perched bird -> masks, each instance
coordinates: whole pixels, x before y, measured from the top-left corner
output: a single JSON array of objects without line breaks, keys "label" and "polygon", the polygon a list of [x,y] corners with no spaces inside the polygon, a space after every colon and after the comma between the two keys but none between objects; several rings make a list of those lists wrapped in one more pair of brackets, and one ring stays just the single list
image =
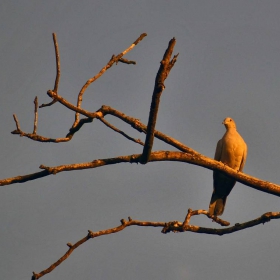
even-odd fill
[{"label": "perched bird", "polygon": [[[223,122],[226,128],[226,131],[223,137],[218,141],[217,145],[214,159],[223,163],[237,171],[242,171],[246,161],[247,153],[247,146],[245,142],[236,129],[236,124],[232,118],[227,117]],[[223,212],[225,207],[227,197],[236,183],[235,179],[227,176],[227,175],[218,171],[213,171],[213,192],[210,203],[209,207],[209,211],[210,215],[220,216]]]}]

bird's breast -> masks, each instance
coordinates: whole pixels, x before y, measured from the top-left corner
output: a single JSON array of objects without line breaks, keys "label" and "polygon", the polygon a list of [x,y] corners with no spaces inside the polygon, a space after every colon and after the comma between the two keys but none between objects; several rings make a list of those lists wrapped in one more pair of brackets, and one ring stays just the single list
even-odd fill
[{"label": "bird's breast", "polygon": [[221,161],[230,167],[236,170],[239,170],[243,157],[244,151],[244,141],[241,137],[236,137],[236,134],[234,138],[234,140],[229,133],[229,135],[225,135],[223,143],[222,151],[221,156]]}]

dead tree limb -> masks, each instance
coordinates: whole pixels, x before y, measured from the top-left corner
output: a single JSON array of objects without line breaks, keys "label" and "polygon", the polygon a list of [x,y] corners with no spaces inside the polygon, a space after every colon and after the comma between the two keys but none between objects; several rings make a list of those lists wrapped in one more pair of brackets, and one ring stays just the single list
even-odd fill
[{"label": "dead tree limb", "polygon": [[[131,46],[116,56],[113,55],[107,64],[107,65],[102,68],[98,74],[88,80],[87,81],[84,85],[80,91],[78,95],[77,106],[79,108],[81,107],[83,96],[84,92],[85,92],[89,85],[95,81],[105,73],[105,71],[106,71],[113,66],[113,64],[118,62],[123,56],[134,48],[143,38],[147,36],[147,34],[143,32]],[[75,118],[75,120],[72,127],[74,128],[78,123],[79,121],[79,113],[80,112],[76,111]]]},{"label": "dead tree limb", "polygon": [[154,89],[151,103],[148,123],[147,128],[145,144],[143,150],[142,156],[140,162],[142,164],[146,164],[149,160],[150,155],[152,150],[156,121],[159,107],[160,97],[165,87],[164,83],[176,61],[176,59],[179,54],[175,55],[172,60],[171,58],[176,41],[174,37],[170,41],[167,49],[162,59],[160,67],[156,76]]},{"label": "dead tree limb", "polygon": [[144,143],[139,139],[135,139],[131,137],[122,131],[111,124],[103,118],[99,118],[100,121],[105,124],[105,125],[113,130],[118,133],[122,135],[126,138],[130,140],[143,146],[144,146]]},{"label": "dead tree limb", "polygon": [[[219,162],[205,156],[198,156],[176,151],[157,151],[151,153],[150,162],[165,161],[172,161],[183,162],[203,167],[212,170],[218,170],[232,177],[237,181],[252,188],[280,197],[280,186],[270,182],[264,181],[241,172],[237,172],[221,162]],[[26,175],[13,177],[0,180],[0,186],[8,185],[16,183],[20,183],[44,177],[52,174],[56,174],[61,172],[77,170],[91,169],[107,165],[122,163],[139,163],[141,158],[141,154],[131,154],[133,155],[122,156],[111,158],[95,160],[91,162],[70,164],[51,167],[43,165],[40,166],[44,171]]]},{"label": "dead tree limb", "polygon": [[[80,246],[89,240],[101,236],[116,233],[123,230],[129,226],[152,227],[158,227],[162,228],[162,233],[166,234],[170,232],[184,232],[188,231],[197,233],[201,233],[215,235],[220,235],[228,234],[268,222],[272,219],[280,219],[280,212],[269,212],[264,214],[258,218],[244,223],[239,224],[235,224],[234,226],[223,229],[209,228],[201,227],[193,225],[189,225],[190,218],[194,215],[198,215],[203,214],[211,218],[206,210],[194,210],[189,209],[187,216],[183,223],[178,221],[164,222],[141,221],[132,219],[128,216],[128,220],[122,219],[119,226],[95,232],[88,230],[88,234],[73,245],[68,242],[67,245],[69,248],[65,254],[47,268],[38,273],[33,272],[32,280],[38,279],[51,272],[52,271],[63,262]],[[224,223],[229,223],[220,219],[218,219]]]},{"label": "dead tree limb", "polygon": [[33,134],[36,135],[37,133],[38,117],[38,100],[37,95],[34,100],[35,109],[34,110],[34,125]]},{"label": "dead tree limb", "polygon": [[[57,34],[53,33],[53,40],[55,49],[56,65],[56,77],[54,85],[54,87],[53,91],[57,93],[58,91],[59,82],[60,78],[60,62],[59,49],[56,35]],[[56,100],[53,100],[49,103],[40,105],[39,108],[41,108],[45,107],[50,106],[57,102]]]},{"label": "dead tree limb", "polygon": [[[35,141],[56,143],[70,141],[76,132],[80,130],[84,124],[90,123],[96,118],[103,122],[104,124],[128,139],[144,146],[142,154],[135,154],[111,158],[94,160],[90,162],[69,164],[51,167],[50,166],[40,165],[42,171],[30,174],[0,180],[0,186],[8,185],[16,183],[21,183],[66,171],[82,170],[120,163],[143,163],[161,161],[175,161],[197,165],[212,170],[218,170],[224,173],[245,185],[261,191],[275,195],[280,197],[280,186],[269,182],[258,179],[243,173],[234,170],[220,162],[214,160],[203,155],[183,144],[171,137],[155,130],[156,121],[159,105],[161,95],[165,87],[164,82],[176,61],[178,54],[171,58],[176,41],[174,37],[170,42],[161,62],[160,68],[156,76],[149,117],[148,125],[146,126],[137,119],[131,117],[108,106],[102,106],[97,112],[89,112],[81,107],[83,95],[88,86],[100,77],[108,69],[115,63],[121,62],[128,64],[135,64],[135,62],[124,59],[123,56],[142,40],[147,35],[143,33],[131,46],[117,56],[113,55],[109,62],[102,68],[98,74],[87,81],[78,94],[77,107],[58,94],[58,90],[60,74],[60,68],[59,53],[56,35],[53,35],[56,57],[56,78],[54,88],[46,93],[52,98],[52,102],[39,106],[42,107],[49,106],[57,102],[75,112],[75,120],[66,137],[53,139],[37,135],[38,111],[38,101],[36,96],[34,101],[35,105],[35,112],[33,133],[26,133],[21,130],[17,117],[14,114],[14,118],[16,125],[16,129],[12,133],[27,137]],[[228,234],[264,223],[274,219],[280,219],[280,212],[269,212],[254,220],[223,229],[207,228],[191,225],[190,222],[192,216],[202,214],[223,226],[229,226],[229,222],[223,220],[211,215],[205,210],[189,210],[183,222],[175,221],[167,222],[156,222],[132,220],[129,216],[128,221],[121,219],[121,225],[116,227],[96,232],[88,231],[87,235],[73,245],[67,242],[68,251],[58,260],[48,268],[38,273],[33,272],[32,279],[38,279],[50,272],[69,257],[75,249],[90,239],[103,235],[115,233],[133,225],[145,227],[162,227],[162,233],[191,231],[192,232],[216,235]],[[138,139],[134,139],[112,125],[103,118],[107,115],[111,115],[116,117],[130,125],[138,131],[146,134],[145,144]],[[152,152],[154,136],[176,148],[181,151],[160,151]],[[82,119],[79,118],[80,114],[86,117]]]}]

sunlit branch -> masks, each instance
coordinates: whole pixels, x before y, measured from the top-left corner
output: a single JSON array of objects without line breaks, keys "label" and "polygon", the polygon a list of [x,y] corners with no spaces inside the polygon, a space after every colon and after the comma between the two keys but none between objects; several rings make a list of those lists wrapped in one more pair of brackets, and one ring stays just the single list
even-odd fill
[{"label": "sunlit branch", "polygon": [[196,210],[188,209],[188,214],[187,214],[183,223],[182,226],[183,229],[187,228],[187,227],[189,224],[191,217],[197,215],[203,214],[205,215],[213,221],[221,225],[222,226],[228,226],[231,224],[227,221],[225,221],[218,217],[213,215],[210,215],[208,211],[204,210]]},{"label": "sunlit branch", "polygon": [[38,118],[38,100],[37,95],[34,100],[35,109],[34,110],[34,126],[33,133],[35,136],[37,132]]},{"label": "sunlit branch", "polygon": [[[78,95],[77,106],[79,108],[81,107],[83,96],[84,92],[85,92],[89,85],[95,81],[105,73],[108,69],[112,67],[114,63],[118,62],[123,56],[134,48],[143,38],[147,36],[147,34],[146,33],[142,33],[138,38],[131,46],[116,56],[113,55],[107,64],[107,65],[102,68],[98,74],[88,80],[84,85],[80,91]],[[75,121],[72,127],[75,127],[77,124],[79,120],[79,113],[77,110],[75,116]]]},{"label": "sunlit branch", "polygon": [[[16,114],[13,114],[13,117],[16,124],[17,129],[13,132],[16,132],[17,131],[19,135],[21,131],[19,122],[17,118]],[[11,132],[14,134],[17,134],[15,133]]]},{"label": "sunlit branch", "polygon": [[57,92],[58,92],[59,81],[60,79],[60,60],[59,51],[56,35],[57,34],[53,33],[53,39],[55,48],[56,60],[56,78],[54,86],[54,91]]},{"label": "sunlit branch", "polygon": [[67,142],[71,140],[72,139],[67,137],[63,138],[51,138],[39,135],[32,133],[26,133],[22,131],[18,130],[15,130],[10,133],[15,134],[17,134],[21,136],[22,137],[26,137],[33,140],[38,142],[55,143]]},{"label": "sunlit branch", "polygon": [[[243,184],[263,192],[269,193],[276,196],[280,196],[280,186],[248,175],[237,171],[220,162],[214,160],[205,156],[198,156],[176,151],[158,151],[156,152],[152,152],[150,158],[150,162],[165,161],[172,161],[183,162],[203,167],[212,170],[218,170],[232,177],[237,181]],[[0,186],[25,182],[29,180],[34,180],[34,177],[38,178],[48,176],[46,175],[55,174],[66,171],[90,169],[112,164],[125,163],[140,163],[141,154],[131,154],[133,155],[122,156],[111,158],[95,160],[91,162],[70,164],[50,167],[41,164],[40,168],[48,172],[44,173],[40,172],[22,176],[18,176],[13,178],[8,178],[0,180]]]},{"label": "sunlit branch", "polygon": [[176,41],[175,38],[170,40],[169,45],[162,59],[160,67],[156,76],[154,89],[151,103],[148,123],[147,127],[147,131],[145,143],[143,150],[142,157],[140,163],[145,164],[149,161],[149,159],[152,149],[154,138],[155,128],[158,111],[160,99],[160,97],[165,87],[164,82],[168,76],[170,71],[174,65],[176,61],[178,54],[172,59],[171,58]]},{"label": "sunlit branch", "polygon": [[[209,228],[201,227],[193,225],[189,225],[189,221],[192,215],[196,215],[203,214],[209,217],[208,211],[204,210],[194,210],[189,209],[187,217],[188,217],[188,223],[183,223],[178,221],[164,222],[160,222],[144,221],[134,220],[130,217],[128,217],[128,220],[122,219],[119,226],[95,232],[88,230],[88,234],[74,244],[69,243],[68,241],[67,245],[69,248],[65,254],[55,262],[46,269],[38,273],[33,272],[32,280],[38,279],[46,274],[51,272],[71,255],[73,251],[83,244],[89,240],[100,236],[107,235],[119,232],[130,226],[151,227],[158,227],[163,228],[161,232],[165,234],[171,232],[183,232],[188,231],[196,233],[202,233],[216,235],[221,235],[228,234],[261,224],[268,222],[272,219],[280,219],[280,212],[269,212],[264,214],[260,217],[256,219],[243,223],[239,224],[235,224],[234,226],[223,229]],[[223,221],[225,223],[229,222]]]}]

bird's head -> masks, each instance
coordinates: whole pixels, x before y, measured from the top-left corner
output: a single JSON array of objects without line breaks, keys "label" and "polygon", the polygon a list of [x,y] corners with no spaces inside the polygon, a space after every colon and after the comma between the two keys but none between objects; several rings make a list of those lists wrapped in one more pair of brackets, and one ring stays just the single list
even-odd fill
[{"label": "bird's head", "polygon": [[236,128],[236,125],[233,119],[229,117],[228,117],[224,119],[223,123],[227,129],[230,128]]}]

